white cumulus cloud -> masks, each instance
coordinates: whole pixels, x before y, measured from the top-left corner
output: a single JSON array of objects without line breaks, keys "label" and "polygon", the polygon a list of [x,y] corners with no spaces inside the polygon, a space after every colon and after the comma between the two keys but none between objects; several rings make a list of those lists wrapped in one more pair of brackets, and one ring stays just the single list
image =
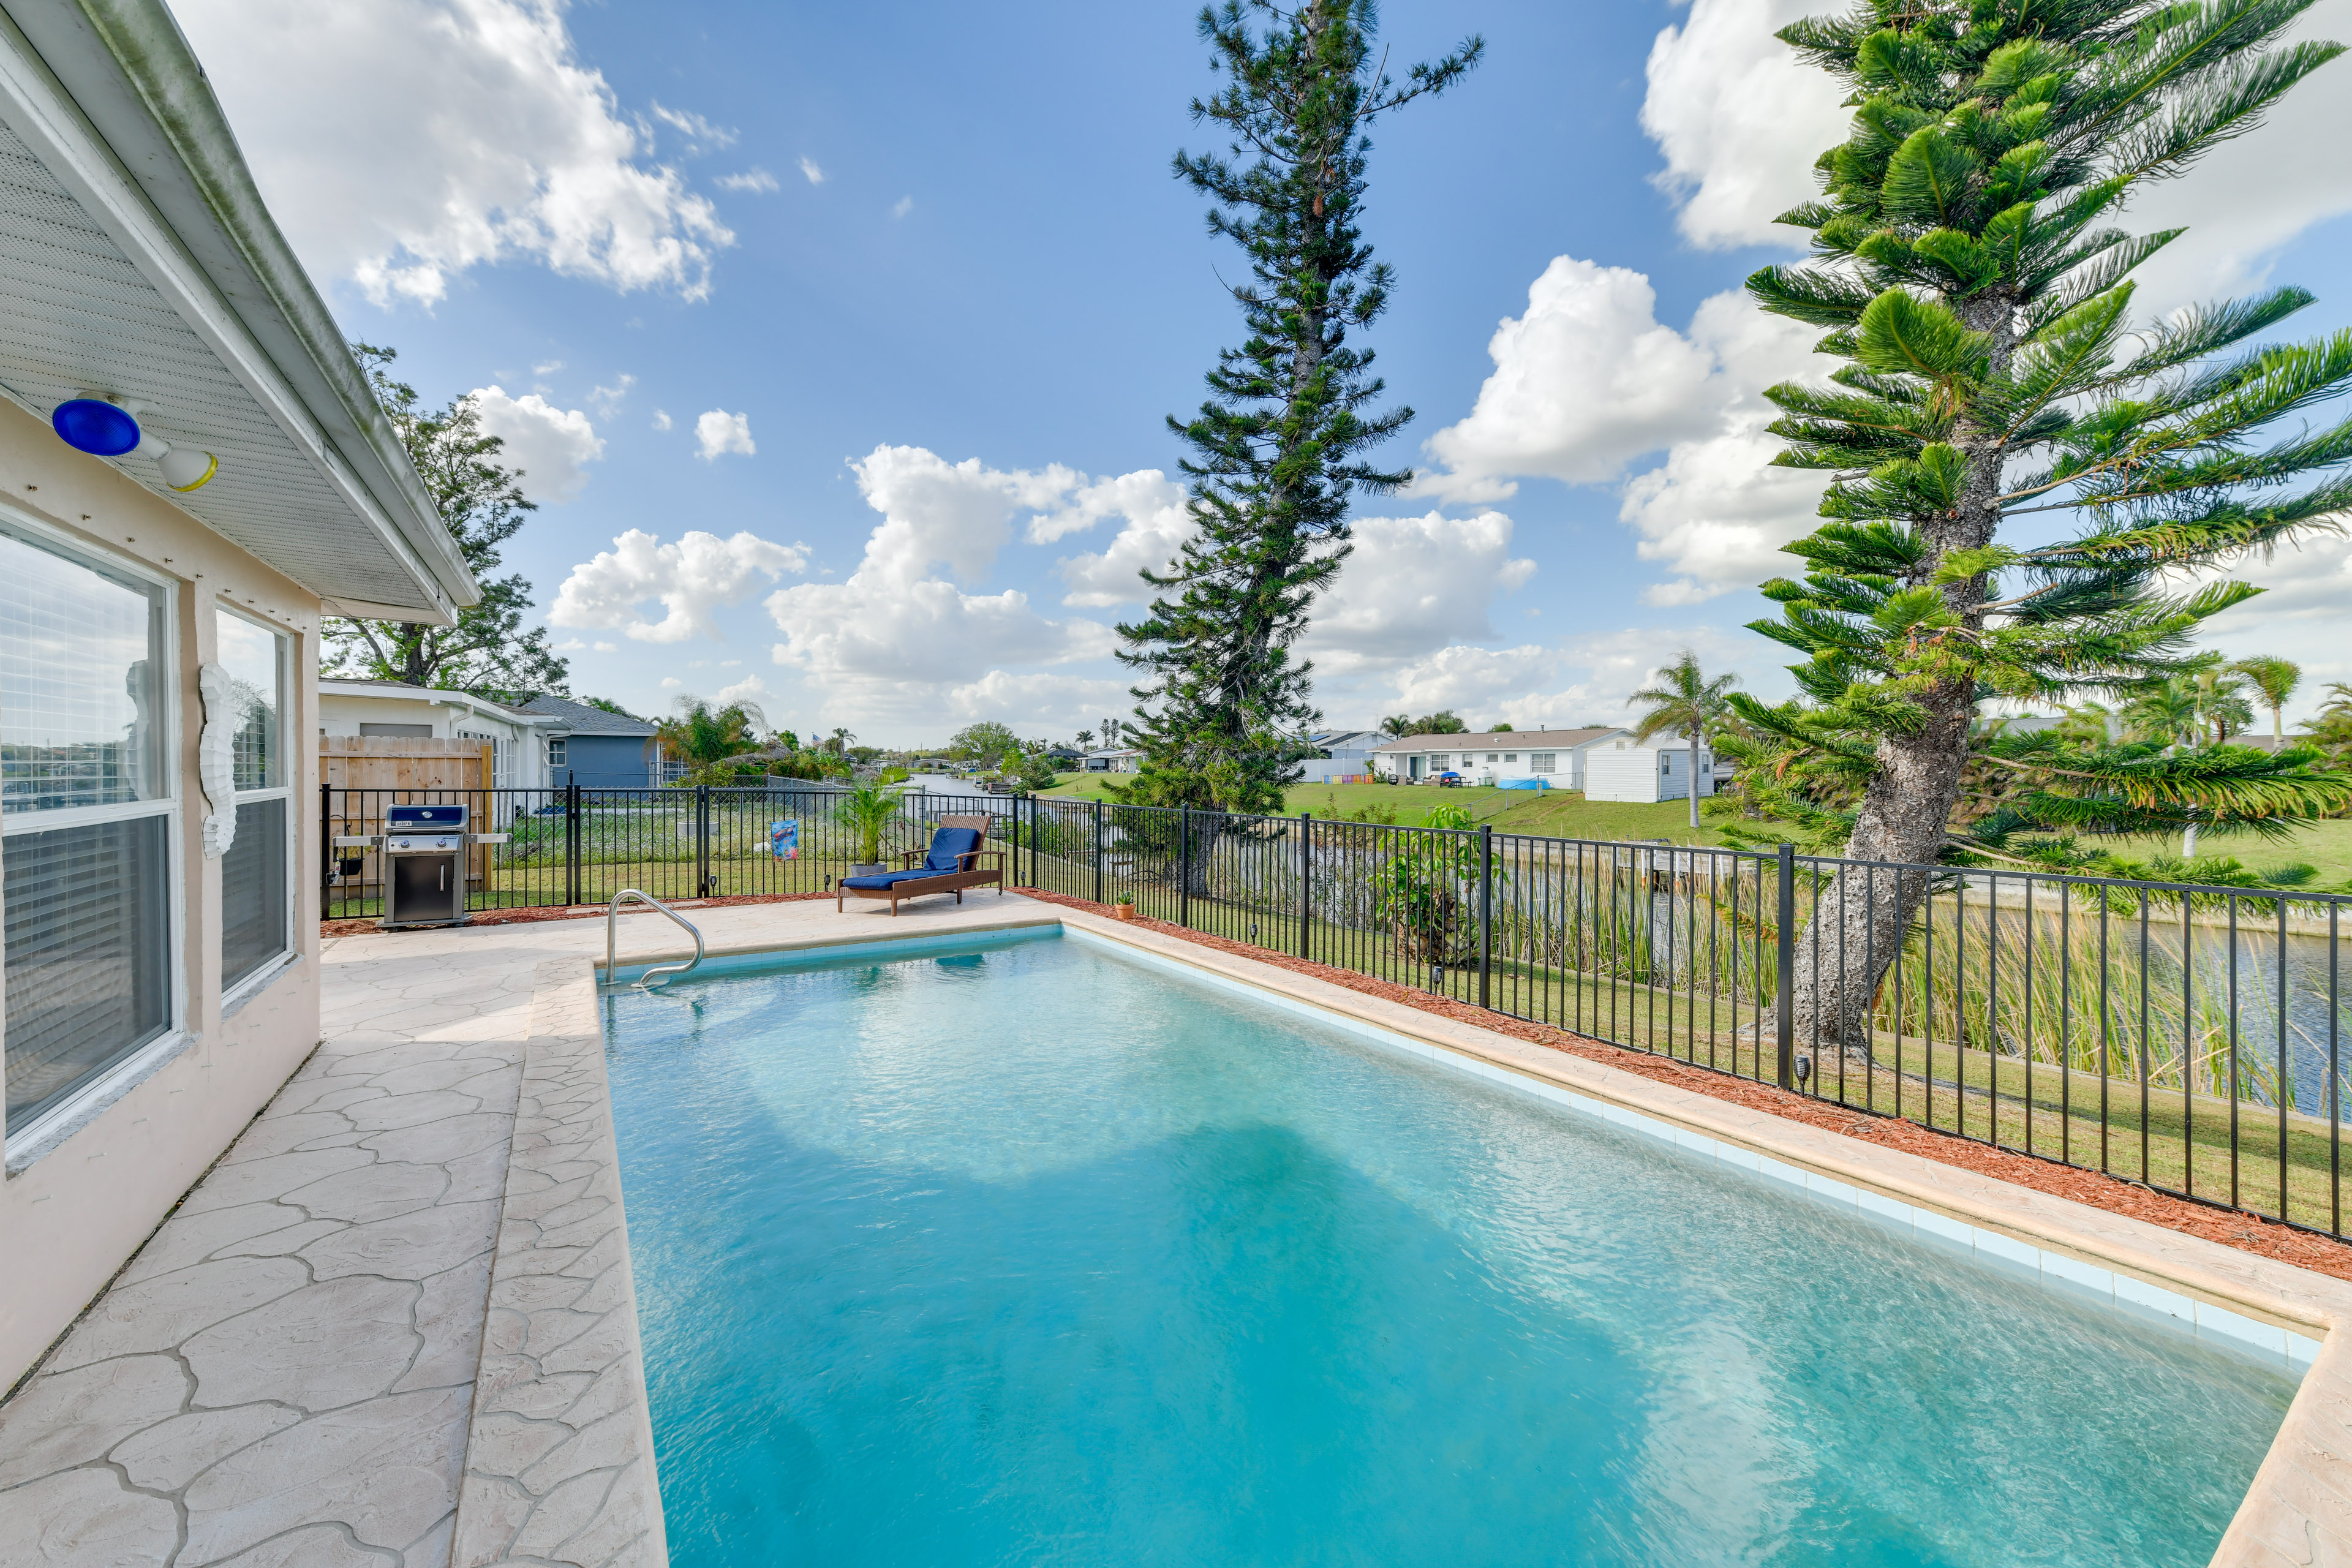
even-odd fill
[{"label": "white cumulus cloud", "polygon": [[[757,447],[750,430],[748,414],[712,409],[699,415],[695,426],[698,444],[698,456],[707,461],[713,461],[721,455],[731,453],[748,456],[755,455]],[[666,428],[667,416],[657,414],[657,421],[663,421],[660,426]]]},{"label": "white cumulus cloud", "polygon": [[932,573],[942,566],[968,583],[985,575],[1020,512],[1052,509],[1087,484],[1086,476],[1057,465],[1040,472],[992,469],[974,459],[950,464],[925,448],[883,446],[852,466],[867,503],[881,514],[856,569],[841,584],[801,584],[776,591],[765,603],[784,639],[772,650],[777,663],[802,670],[826,692],[831,712],[927,721],[953,707],[951,692],[982,689],[990,675],[1026,676],[1016,668],[1065,665],[1108,657],[1116,641],[1108,626],[1085,619],[1054,620],[1039,614],[1019,590],[975,595]]},{"label": "white cumulus cloud", "polygon": [[1641,121],[1665,158],[1655,183],[1680,201],[1677,225],[1685,238],[1705,247],[1802,243],[1801,232],[1771,222],[1778,215],[1819,195],[1811,169],[1820,153],[1845,139],[1849,117],[1835,82],[1773,36],[1777,29],[1822,8],[1818,0],[1694,0],[1687,21],[1660,32],[1650,53]]},{"label": "white cumulus cloud", "polygon": [[[693,531],[667,545],[651,533],[633,529],[614,539],[614,548],[573,567],[548,612],[548,622],[559,626],[621,630],[633,640],[662,644],[681,642],[700,635],[717,641],[722,637],[710,616],[714,608],[740,603],[782,574],[804,572],[808,559],[805,546],[784,546],[741,531],[728,539]],[[657,600],[667,613],[656,622],[641,616],[638,606]]]},{"label": "white cumulus cloud", "polygon": [[760,674],[754,673],[713,693],[713,704],[721,708],[733,704],[741,703],[761,708],[774,701],[776,695]]},{"label": "white cumulus cloud", "polygon": [[1512,519],[1489,509],[1468,520],[1450,520],[1434,511],[1419,518],[1368,518],[1351,523],[1355,546],[1332,585],[1315,607],[1303,649],[1325,670],[1335,674],[1388,665],[1460,641],[1490,637],[1489,609],[1496,595],[1521,587],[1536,571],[1535,562],[1511,557]]},{"label": "white cumulus cloud", "polygon": [[1090,528],[1106,517],[1119,516],[1127,521],[1105,550],[1059,559],[1055,569],[1068,589],[1062,603],[1074,607],[1106,607],[1145,601],[1150,591],[1138,574],[1143,569],[1166,569],[1195,526],[1185,508],[1184,489],[1157,469],[1137,471],[1093,485],[1066,506],[1033,521],[1028,534],[1033,542],[1044,542]]},{"label": "white cumulus cloud", "polygon": [[986,574],[1002,547],[1012,540],[1012,520],[1022,512],[1055,509],[1087,482],[1086,475],[1057,464],[1038,471],[994,469],[971,458],[952,465],[924,447],[883,446],[851,465],[866,502],[887,520],[874,534],[890,558],[909,560],[920,568],[945,563],[961,582],[974,582]]},{"label": "white cumulus cloud", "polygon": [[1706,390],[1717,367],[1706,346],[1654,321],[1655,291],[1643,273],[1560,256],[1531,285],[1525,314],[1500,323],[1487,348],[1494,365],[1468,417],[1430,437],[1428,450],[1444,467],[1422,475],[1416,489],[1459,500],[1494,499],[1511,493],[1513,476],[1547,476],[1576,483],[1614,479],[1633,458],[1706,431],[1712,420]]},{"label": "white cumulus cloud", "polygon": [[810,184],[822,184],[825,179],[825,174],[813,159],[803,155],[798,159],[798,167]]},{"label": "white cumulus cloud", "polygon": [[1764,431],[1776,413],[1761,394],[1779,381],[1822,376],[1828,363],[1811,352],[1817,331],[1761,311],[1736,289],[1706,299],[1685,331],[1655,320],[1654,293],[1645,275],[1564,258],[1555,258],[1532,288],[1527,315],[1505,323],[1489,347],[1496,365],[1468,417],[1432,437],[1428,447],[1445,465],[1423,475],[1417,488],[1454,500],[1508,493],[1522,477],[1548,477],[1576,484],[1616,481],[1643,456],[1664,450],[1663,461],[1624,482],[1620,515],[1639,534],[1642,558],[1663,563],[1671,578],[1647,591],[1652,603],[1686,605],[1756,583],[1787,566],[1779,547],[1811,530],[1822,479],[1768,466],[1780,444]]},{"label": "white cumulus cloud", "polygon": [[755,167],[747,171],[719,177],[715,183],[722,189],[742,193],[773,193],[781,188],[775,177],[763,169]]},{"label": "white cumulus cloud", "polygon": [[471,392],[467,396],[478,411],[483,430],[504,442],[499,458],[506,466],[522,470],[521,489],[535,502],[563,502],[574,499],[585,484],[584,465],[602,458],[604,445],[584,411],[560,409],[535,392],[515,399],[495,384]]},{"label": "white cumulus cloud", "polygon": [[379,306],[401,298],[428,305],[445,297],[452,278],[473,267],[520,257],[624,290],[666,287],[693,300],[708,295],[713,255],[735,240],[709,200],[689,191],[677,170],[650,161],[643,138],[600,73],[579,61],[559,0],[374,0],[363,5],[312,5],[295,0],[183,0],[173,8],[223,102],[266,198],[309,268],[320,276],[352,279]]}]

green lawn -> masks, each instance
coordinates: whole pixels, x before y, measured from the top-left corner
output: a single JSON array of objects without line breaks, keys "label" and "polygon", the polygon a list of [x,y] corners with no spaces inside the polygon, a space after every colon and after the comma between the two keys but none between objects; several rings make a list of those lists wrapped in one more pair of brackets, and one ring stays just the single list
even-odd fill
[{"label": "green lawn", "polygon": [[[1444,789],[1430,785],[1302,785],[1287,792],[1285,813],[1310,812],[1318,817],[1348,816],[1363,808],[1395,811],[1399,826],[1422,826],[1431,809],[1440,805],[1465,806],[1476,821],[1490,823],[1499,831],[1591,840],[1631,842],[1666,839],[1677,844],[1721,845],[1723,837],[1711,821],[1694,834],[1687,825],[1686,802],[1651,805],[1587,802],[1579,792],[1526,792],[1472,787]],[[2318,872],[2315,887],[2335,889],[2352,884],[2352,819],[2332,819],[2304,825],[2281,843],[2246,837],[2203,838],[2201,852],[2233,856],[2257,870],[2294,861],[2311,864]],[[1047,795],[1085,799],[1109,799],[1105,785],[1118,775],[1065,775]],[[2118,852],[2137,858],[2179,853],[2178,837],[2125,838],[2113,841]]]},{"label": "green lawn", "polygon": [[[1348,817],[1360,810],[1394,811],[1400,826],[1423,826],[1430,811],[1442,805],[1467,808],[1475,821],[1492,824],[1498,831],[1606,841],[1670,840],[1676,844],[1717,845],[1723,838],[1711,824],[1693,832],[1687,825],[1687,803],[1635,804],[1587,802],[1578,791],[1508,791],[1482,787],[1441,788],[1433,785],[1315,784],[1295,787],[1286,796],[1285,814],[1311,813],[1318,817]],[[1047,795],[1085,799],[1109,798],[1105,786],[1115,775],[1066,775]]]}]

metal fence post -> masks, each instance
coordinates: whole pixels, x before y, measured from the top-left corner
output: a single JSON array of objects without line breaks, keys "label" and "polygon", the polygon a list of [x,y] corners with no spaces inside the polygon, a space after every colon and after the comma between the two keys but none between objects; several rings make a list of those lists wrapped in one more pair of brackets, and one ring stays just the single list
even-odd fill
[{"label": "metal fence post", "polygon": [[1093,852],[1092,856],[1094,888],[1093,900],[1099,905],[1103,901],[1104,893],[1102,858],[1102,803],[1098,797],[1092,804]]},{"label": "metal fence post", "polygon": [[710,786],[699,784],[696,788],[696,825],[698,884],[697,898],[711,897],[711,879],[709,848],[709,817]]},{"label": "metal fence post", "polygon": [[1492,953],[1493,836],[1491,825],[1482,824],[1480,827],[1480,879],[1478,1004],[1481,1008],[1490,1007]]},{"label": "metal fence post", "polygon": [[1190,867],[1191,850],[1189,805],[1180,807],[1180,891],[1179,925],[1189,929]]},{"label": "metal fence post", "polygon": [[1794,1012],[1793,998],[1796,944],[1796,877],[1793,844],[1784,842],[1778,847],[1777,869],[1778,891],[1776,942],[1777,973],[1776,989],[1777,1080],[1780,1088],[1794,1089]]},{"label": "metal fence post", "polygon": [[1303,960],[1311,960],[1311,883],[1312,865],[1311,844],[1311,813],[1302,812],[1299,818],[1300,846],[1300,879],[1299,910],[1300,925],[1298,954]]},{"label": "metal fence post", "polygon": [[1039,887],[1041,871],[1039,854],[1039,847],[1042,798],[1034,793],[1030,797],[1030,877],[1028,885],[1033,888]]},{"label": "metal fence post", "polygon": [[580,835],[582,813],[580,788],[575,780],[566,783],[564,805],[566,885],[566,905],[571,908],[581,903],[581,850]]},{"label": "metal fence post", "polygon": [[320,885],[322,907],[332,899],[330,879],[335,875],[337,860],[333,841],[331,813],[331,786],[322,782],[320,786],[320,842],[321,846]]},{"label": "metal fence post", "polygon": [[1024,797],[1016,793],[1013,799],[1010,812],[1011,856],[1011,873],[1016,886],[1020,885],[1020,859],[1022,842],[1021,804]]}]

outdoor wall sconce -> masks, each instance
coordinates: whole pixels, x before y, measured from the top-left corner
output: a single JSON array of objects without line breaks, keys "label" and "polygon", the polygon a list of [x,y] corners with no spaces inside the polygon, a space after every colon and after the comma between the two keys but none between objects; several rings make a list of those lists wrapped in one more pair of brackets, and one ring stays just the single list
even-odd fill
[{"label": "outdoor wall sconce", "polygon": [[136,416],[143,405],[129,400],[84,396],[59,404],[52,414],[53,429],[68,445],[90,455],[111,458],[136,452],[156,461],[166,487],[178,493],[193,492],[213,479],[218,469],[217,459],[209,452],[174,448],[141,428]]}]

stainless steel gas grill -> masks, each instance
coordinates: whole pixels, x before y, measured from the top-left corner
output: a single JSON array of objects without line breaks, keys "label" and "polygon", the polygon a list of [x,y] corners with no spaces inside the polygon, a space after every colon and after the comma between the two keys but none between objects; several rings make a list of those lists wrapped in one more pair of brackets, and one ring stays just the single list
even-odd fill
[{"label": "stainless steel gas grill", "polygon": [[462,804],[387,805],[383,834],[334,838],[337,848],[374,848],[383,858],[383,908],[379,924],[385,929],[462,923],[466,919],[466,851],[469,846],[504,844],[509,837],[501,833],[480,834],[468,832],[469,807]]}]

